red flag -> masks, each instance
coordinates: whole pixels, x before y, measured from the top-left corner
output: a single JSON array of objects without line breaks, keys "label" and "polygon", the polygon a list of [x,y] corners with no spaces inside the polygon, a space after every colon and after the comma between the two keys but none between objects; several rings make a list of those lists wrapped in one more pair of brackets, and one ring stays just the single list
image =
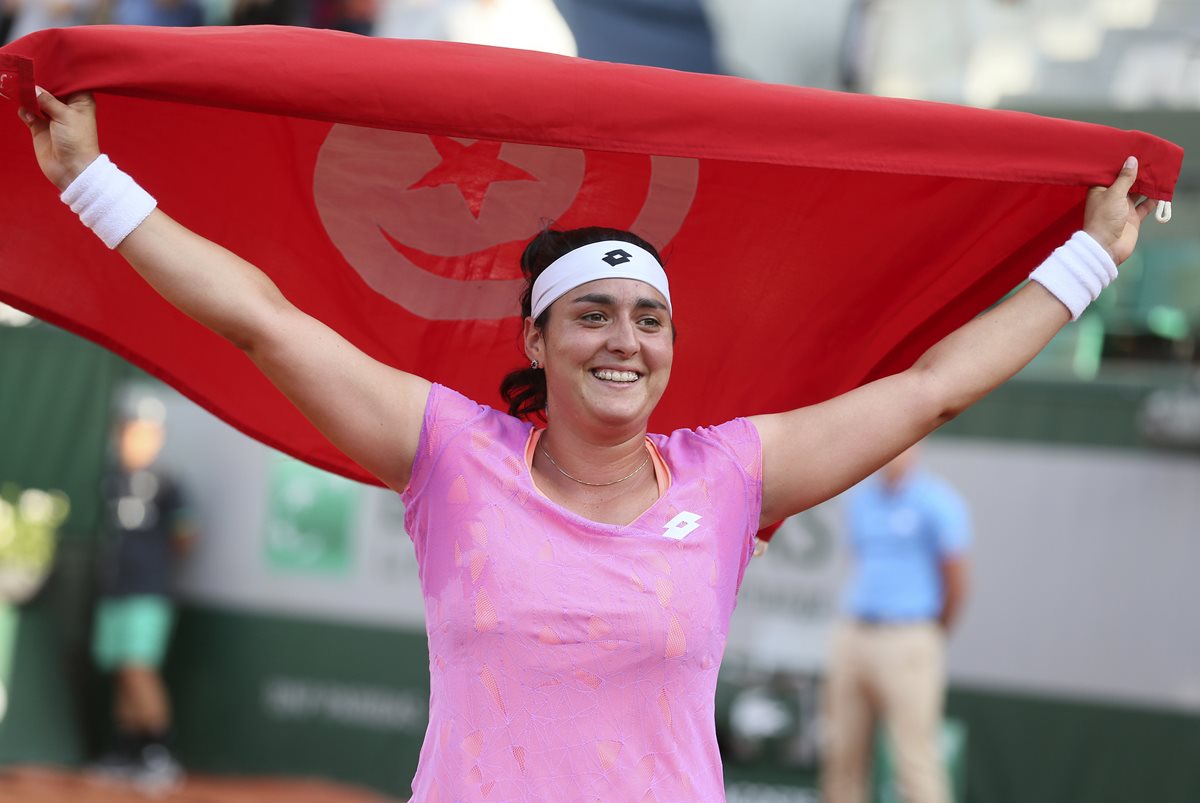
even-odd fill
[{"label": "red flag", "polygon": [[[29,94],[32,76],[59,98],[86,88],[97,92],[102,147],[179,221],[265,269],[292,300],[378,359],[497,405],[501,375],[520,365],[517,254],[546,219],[562,227],[602,225],[633,229],[665,251],[679,333],[673,381],[651,424],[658,431],[813,403],[908,366],[927,346],[998,299],[1079,225],[1087,186],[1110,183],[1127,154],[1141,159],[1137,193],[1170,200],[1183,155],[1178,147],[1148,135],[1020,114],[850,95],[478,46],[367,38],[301,29],[159,29],[95,27],[39,32],[0,49],[0,102]],[[105,345],[155,374],[251,436],[326,469],[370,479],[310,426],[235,348],[175,311],[76,221],[37,170],[25,127],[13,115],[0,128],[5,168],[0,204],[0,299]]]}]

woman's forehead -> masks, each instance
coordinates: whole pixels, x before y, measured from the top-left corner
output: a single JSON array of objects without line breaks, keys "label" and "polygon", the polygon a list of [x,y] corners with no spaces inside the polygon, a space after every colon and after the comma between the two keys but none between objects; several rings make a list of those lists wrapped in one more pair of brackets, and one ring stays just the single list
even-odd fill
[{"label": "woman's forehead", "polygon": [[666,300],[662,293],[648,283],[637,279],[619,278],[604,278],[587,282],[569,290],[558,300],[570,303],[604,303],[620,305],[647,306],[666,308]]}]

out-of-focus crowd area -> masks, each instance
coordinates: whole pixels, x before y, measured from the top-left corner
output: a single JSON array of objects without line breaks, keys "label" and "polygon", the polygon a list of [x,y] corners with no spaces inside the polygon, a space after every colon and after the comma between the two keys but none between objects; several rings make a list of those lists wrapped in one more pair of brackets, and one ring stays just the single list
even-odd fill
[{"label": "out-of-focus crowd area", "polygon": [[[225,25],[289,25],[320,28],[385,37],[470,40],[474,29],[492,29],[492,37],[498,24],[519,25],[521,16],[536,26],[554,12],[549,0],[390,0],[6,0],[4,7],[8,41],[42,28],[92,24],[178,26]],[[569,47],[570,37],[559,19],[560,39]]]},{"label": "out-of-focus crowd area", "polygon": [[[574,53],[578,37],[580,56],[607,49],[609,59],[668,65],[671,60],[768,81],[991,105],[1006,97],[1043,96],[1128,107],[1154,106],[1189,107],[1200,105],[1200,63],[1194,49],[1197,27],[1193,4],[1180,0],[838,0],[818,4],[765,0],[5,0],[0,9],[2,37],[6,42],[42,28],[89,24],[125,24],[175,26],[270,24],[326,28],[382,37],[453,39]],[[630,58],[651,37],[659,38],[657,52]],[[707,43],[716,53],[702,53]]]},{"label": "out-of-focus crowd area", "polygon": [[766,81],[989,106],[1020,105],[1033,100],[1124,108],[1200,108],[1200,59],[1195,44],[1200,31],[1195,4],[1186,0],[837,0],[815,3],[780,0],[5,0],[0,5],[0,41],[9,41],[42,28],[90,24],[182,26],[271,24],[316,27],[382,37],[440,39],[502,45],[689,70],[734,74]]}]

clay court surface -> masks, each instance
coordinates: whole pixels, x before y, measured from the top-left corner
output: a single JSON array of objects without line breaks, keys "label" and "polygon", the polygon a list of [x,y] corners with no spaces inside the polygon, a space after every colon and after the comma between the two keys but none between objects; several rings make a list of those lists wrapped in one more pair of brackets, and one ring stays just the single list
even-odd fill
[{"label": "clay court surface", "polygon": [[106,780],[75,771],[52,768],[8,768],[0,771],[0,803],[143,803],[149,799],[166,803],[403,803],[403,801],[358,788],[317,780],[269,778],[190,776],[182,786],[167,793],[152,796],[141,793],[129,786]]}]

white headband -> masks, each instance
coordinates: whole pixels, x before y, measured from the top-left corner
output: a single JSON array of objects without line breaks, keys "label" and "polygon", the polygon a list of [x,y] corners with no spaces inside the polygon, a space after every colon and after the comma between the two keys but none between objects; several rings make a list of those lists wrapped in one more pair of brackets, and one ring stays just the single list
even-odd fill
[{"label": "white headband", "polygon": [[610,240],[585,245],[571,251],[557,259],[538,276],[533,285],[531,304],[531,317],[535,319],[556,300],[574,288],[594,280],[616,278],[642,281],[659,291],[665,299],[668,311],[671,312],[671,302],[667,277],[661,265],[650,252],[629,242]]}]

